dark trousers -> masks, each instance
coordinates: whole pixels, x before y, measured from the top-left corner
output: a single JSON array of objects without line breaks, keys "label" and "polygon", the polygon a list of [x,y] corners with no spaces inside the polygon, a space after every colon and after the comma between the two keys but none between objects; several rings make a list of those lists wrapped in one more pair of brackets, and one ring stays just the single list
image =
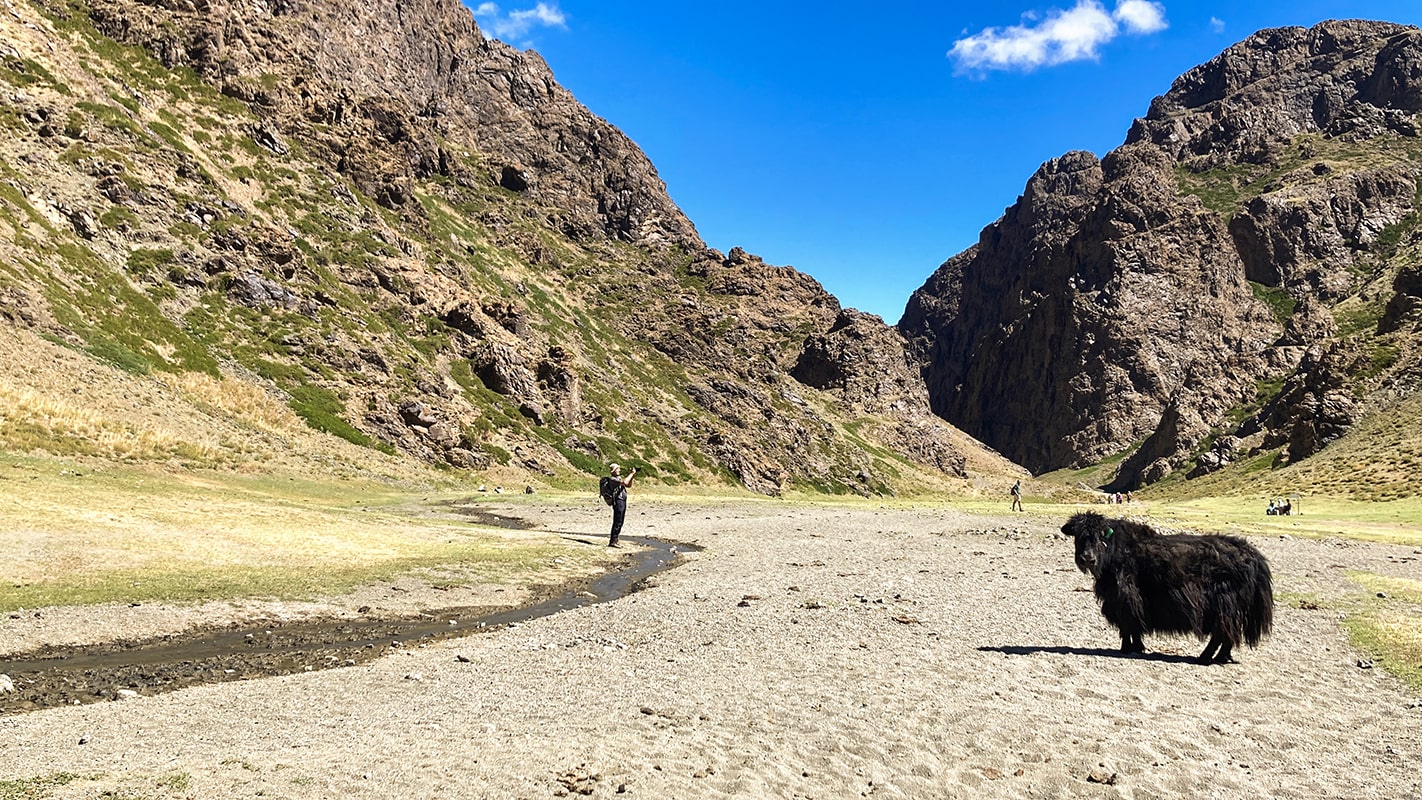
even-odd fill
[{"label": "dark trousers", "polygon": [[613,545],[618,543],[620,534],[625,520],[627,500],[625,494],[619,493],[612,506],[613,514],[609,545]]}]

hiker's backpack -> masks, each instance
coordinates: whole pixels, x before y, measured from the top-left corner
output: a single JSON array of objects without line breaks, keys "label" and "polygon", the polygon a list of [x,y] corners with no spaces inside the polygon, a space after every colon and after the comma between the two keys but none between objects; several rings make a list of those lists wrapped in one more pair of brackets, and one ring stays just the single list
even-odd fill
[{"label": "hiker's backpack", "polygon": [[599,483],[599,494],[608,506],[613,505],[616,494],[616,490],[619,485],[618,481],[609,476],[601,476]]}]

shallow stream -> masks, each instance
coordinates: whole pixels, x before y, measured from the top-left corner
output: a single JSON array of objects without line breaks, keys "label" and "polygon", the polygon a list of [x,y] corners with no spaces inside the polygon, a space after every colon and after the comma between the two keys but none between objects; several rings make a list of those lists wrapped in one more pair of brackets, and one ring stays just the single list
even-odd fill
[{"label": "shallow stream", "polygon": [[555,588],[552,595],[525,606],[444,608],[408,617],[321,618],[276,624],[265,622],[217,629],[207,628],[142,641],[53,648],[0,658],[0,674],[9,675],[16,691],[0,695],[0,716],[60,706],[115,699],[132,694],[150,695],[202,684],[295,673],[358,664],[407,646],[482,632],[625,596],[648,577],[673,566],[684,552],[696,550],[695,546],[642,537],[624,537],[637,546],[617,568],[590,580]]}]

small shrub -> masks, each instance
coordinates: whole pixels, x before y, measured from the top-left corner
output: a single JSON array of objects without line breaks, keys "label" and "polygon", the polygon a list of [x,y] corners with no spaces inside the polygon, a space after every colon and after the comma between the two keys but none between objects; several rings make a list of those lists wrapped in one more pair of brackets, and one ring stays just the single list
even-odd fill
[{"label": "small shrub", "polygon": [[138,224],[138,217],[125,207],[121,206],[115,206],[102,214],[99,218],[100,223],[106,228],[122,231],[130,230]]},{"label": "small shrub", "polygon": [[513,458],[510,452],[498,446],[489,443],[485,443],[480,446],[499,464],[506,466],[511,463]]},{"label": "small shrub", "polygon": [[136,375],[144,375],[150,372],[149,359],[131,350],[119,342],[108,340],[102,340],[90,345],[89,352],[94,356],[126,372]]},{"label": "small shrub", "polygon": [[1254,297],[1268,307],[1276,320],[1281,324],[1286,323],[1296,310],[1297,302],[1281,287],[1272,287],[1251,281],[1250,285]]},{"label": "small shrub", "polygon": [[26,779],[6,780],[0,780],[0,798],[7,800],[25,800],[36,799],[50,796],[51,790],[68,784],[80,779],[79,775],[73,773],[59,772],[44,776]]},{"label": "small shrub", "polygon": [[345,410],[344,403],[332,392],[322,387],[309,384],[302,384],[289,390],[292,399],[290,405],[294,412],[314,429],[337,436],[352,443],[393,454],[393,447],[383,442],[378,442],[343,419],[341,415]]},{"label": "small shrub", "polygon": [[166,248],[151,249],[145,248],[137,248],[131,252],[127,261],[127,268],[133,273],[143,275],[157,271],[173,262],[176,258],[173,250]]}]

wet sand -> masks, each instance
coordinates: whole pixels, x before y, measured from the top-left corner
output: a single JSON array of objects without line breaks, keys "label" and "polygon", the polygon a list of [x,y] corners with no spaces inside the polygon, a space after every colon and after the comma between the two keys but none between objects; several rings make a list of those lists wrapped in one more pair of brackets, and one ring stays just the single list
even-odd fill
[{"label": "wet sand", "polygon": [[[418,644],[354,666],[194,687],[157,695],[0,717],[0,782],[58,776],[47,784],[50,797],[215,797],[861,797],[1422,797],[1422,701],[1385,672],[1361,667],[1339,623],[1338,603],[1363,590],[1345,577],[1350,569],[1422,580],[1422,562],[1415,548],[1285,538],[1253,539],[1270,560],[1279,597],[1274,635],[1233,665],[1205,667],[1190,661],[1201,645],[1191,638],[1147,638],[1148,655],[1124,658],[1057,529],[1066,515],[977,517],[950,511],[881,511],[771,505],[706,508],[633,504],[628,530],[705,547],[634,594],[483,634]],[[601,532],[602,509],[519,507],[545,529]],[[32,640],[9,625],[0,640]]]}]

